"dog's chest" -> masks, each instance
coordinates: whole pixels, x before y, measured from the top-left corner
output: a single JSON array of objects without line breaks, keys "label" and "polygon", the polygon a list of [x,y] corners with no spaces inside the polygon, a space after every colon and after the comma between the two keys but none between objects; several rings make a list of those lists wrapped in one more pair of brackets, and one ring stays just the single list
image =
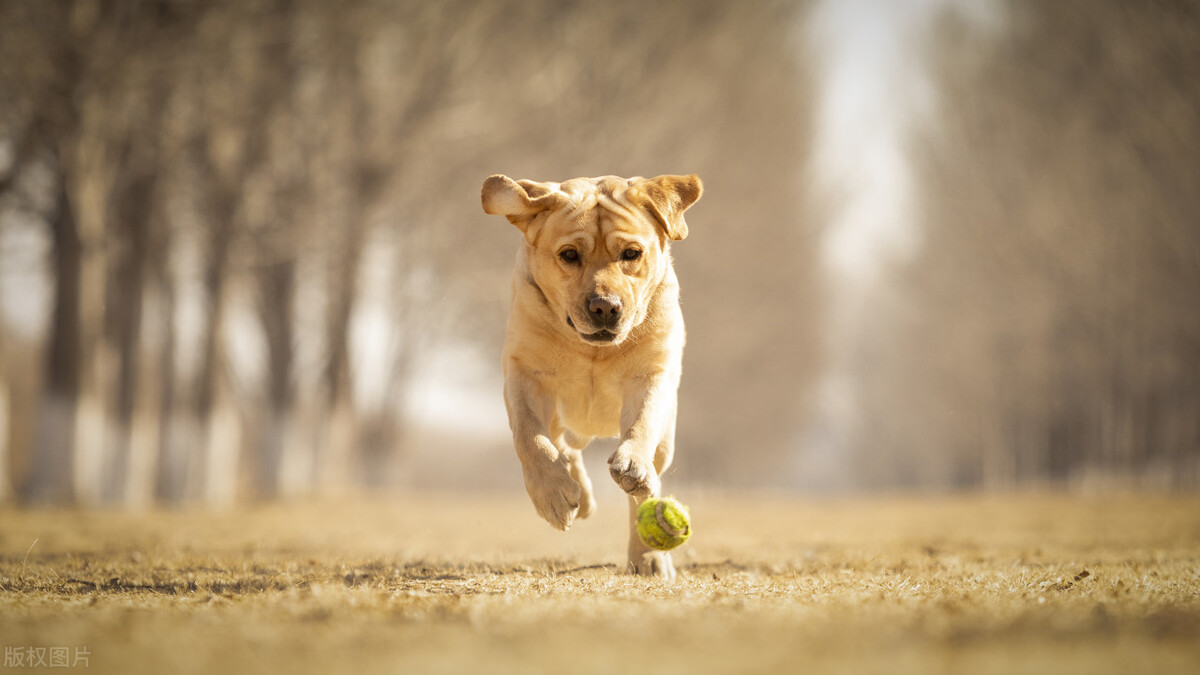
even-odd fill
[{"label": "dog's chest", "polygon": [[620,435],[620,418],[624,395],[621,378],[598,368],[585,368],[560,377],[556,393],[557,403],[557,414],[562,425],[581,437],[612,437]]}]

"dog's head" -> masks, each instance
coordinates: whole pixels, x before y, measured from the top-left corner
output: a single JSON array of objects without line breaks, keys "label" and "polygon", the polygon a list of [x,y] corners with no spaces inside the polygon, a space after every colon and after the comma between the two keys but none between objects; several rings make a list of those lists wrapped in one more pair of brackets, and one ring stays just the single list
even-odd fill
[{"label": "dog's head", "polygon": [[620,344],[646,319],[654,290],[661,284],[670,266],[668,243],[688,236],[683,212],[701,196],[702,184],[697,175],[623,178],[612,176],[573,179],[561,183],[514,180],[502,175],[493,175],[484,182],[481,194],[484,212],[505,216],[523,232],[527,248],[529,282],[540,291],[554,317],[586,343],[600,346]]}]

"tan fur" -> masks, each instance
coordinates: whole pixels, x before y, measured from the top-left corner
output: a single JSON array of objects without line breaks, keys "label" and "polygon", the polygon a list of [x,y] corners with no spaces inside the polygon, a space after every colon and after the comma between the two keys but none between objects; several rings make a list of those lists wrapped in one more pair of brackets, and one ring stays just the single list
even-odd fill
[{"label": "tan fur", "polygon": [[702,184],[697,176],[576,178],[562,183],[526,181],[495,174],[484,182],[481,194],[484,212],[505,216],[524,233],[513,280],[513,299],[503,355],[505,397],[516,450],[522,466],[526,487],[537,512],[556,528],[567,530],[576,517],[585,518],[596,508],[591,485],[581,460],[581,450],[595,437],[620,437],[620,444],[608,461],[613,480],[630,496],[629,566],[636,573],[674,578],[674,569],[669,553],[650,550],[638,538],[633,520],[638,503],[661,492],[659,476],[670,464],[673,455],[677,392],[685,333],[668,244],[688,236],[683,212],[701,196]]}]

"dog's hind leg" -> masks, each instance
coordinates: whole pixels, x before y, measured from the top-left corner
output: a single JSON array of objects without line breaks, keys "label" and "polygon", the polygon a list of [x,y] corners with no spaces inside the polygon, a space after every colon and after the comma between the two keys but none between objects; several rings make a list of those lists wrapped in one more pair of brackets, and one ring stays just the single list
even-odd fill
[{"label": "dog's hind leg", "polygon": [[590,438],[579,438],[568,431],[564,436],[561,445],[568,460],[568,468],[571,476],[580,486],[581,490],[577,518],[588,518],[596,509],[593,486],[584,466],[582,455],[582,450],[591,442]]},{"label": "dog's hind leg", "polygon": [[637,531],[637,510],[642,500],[630,494],[629,498],[630,516],[630,531],[628,547],[628,570],[636,575],[656,577],[668,581],[675,581],[676,573],[670,552],[651,549],[641,539]]}]

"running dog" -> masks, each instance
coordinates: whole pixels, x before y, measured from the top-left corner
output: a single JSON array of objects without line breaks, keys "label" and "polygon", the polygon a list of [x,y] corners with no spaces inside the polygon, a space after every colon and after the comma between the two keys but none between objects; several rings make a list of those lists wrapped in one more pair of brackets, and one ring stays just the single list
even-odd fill
[{"label": "running dog", "polygon": [[518,180],[495,174],[484,181],[481,194],[484,212],[504,216],[524,234],[514,273],[512,305],[502,357],[507,411],[526,488],[538,514],[559,530],[567,530],[575,518],[586,518],[596,509],[592,484],[584,469],[581,452],[594,437],[619,437],[620,443],[608,460],[611,477],[630,497],[629,569],[635,573],[673,579],[676,573],[669,553],[650,549],[638,538],[634,514],[643,499],[661,494],[660,476],[672,462],[685,330],[679,303],[679,287],[669,250],[671,242],[683,240],[689,231],[683,213],[702,196],[702,183],[696,175],[623,178],[612,176],[572,179],[561,183]]}]

